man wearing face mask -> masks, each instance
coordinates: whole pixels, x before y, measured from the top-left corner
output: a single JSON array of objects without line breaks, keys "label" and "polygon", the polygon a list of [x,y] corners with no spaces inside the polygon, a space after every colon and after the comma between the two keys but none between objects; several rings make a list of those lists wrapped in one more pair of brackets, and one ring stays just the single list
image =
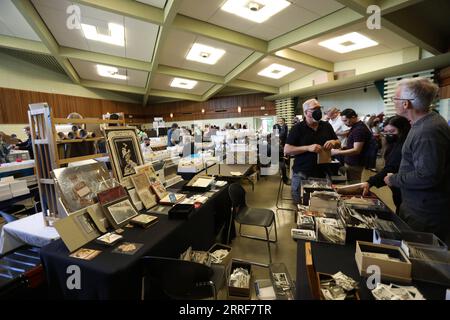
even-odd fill
[{"label": "man wearing face mask", "polygon": [[302,180],[308,179],[310,177],[324,178],[325,174],[323,165],[317,165],[317,154],[323,149],[329,150],[340,147],[340,143],[331,125],[327,122],[321,121],[322,115],[321,107],[319,103],[316,99],[310,99],[303,104],[303,108],[305,117],[303,121],[293,126],[290,131],[284,149],[285,155],[295,156],[291,185],[291,191],[294,204],[300,203],[300,196],[299,192]]},{"label": "man wearing face mask", "polygon": [[150,139],[147,137],[145,137],[142,144],[141,143],[141,148],[143,155],[144,153],[144,158],[146,153],[150,153],[152,152],[152,148],[150,146]]},{"label": "man wearing face mask", "polygon": [[333,149],[331,153],[335,156],[339,155],[344,156],[344,160],[347,173],[347,180],[360,182],[362,174],[367,158],[368,149],[372,138],[372,134],[368,127],[363,122],[358,119],[356,112],[352,109],[345,109],[341,114],[341,119],[345,125],[351,128],[347,140],[347,145],[345,149],[341,150]]},{"label": "man wearing face mask", "polygon": [[[367,194],[372,186],[379,188],[385,186],[384,178],[390,173],[397,173],[400,166],[402,155],[402,148],[411,127],[410,123],[406,118],[399,116],[393,116],[384,122],[384,134],[387,145],[384,157],[385,159],[385,166],[379,173],[369,178],[369,180],[362,185],[363,191],[363,195],[367,195]],[[397,213],[399,212],[400,205],[402,201],[400,189],[395,187],[391,187],[392,194]]]}]

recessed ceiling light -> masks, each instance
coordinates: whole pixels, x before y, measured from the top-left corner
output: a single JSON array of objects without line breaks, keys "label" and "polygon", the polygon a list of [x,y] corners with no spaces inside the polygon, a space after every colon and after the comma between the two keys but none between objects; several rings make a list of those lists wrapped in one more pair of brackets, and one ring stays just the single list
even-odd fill
[{"label": "recessed ceiling light", "polygon": [[109,34],[105,35],[99,33],[96,26],[81,23],[81,27],[86,39],[107,43],[119,46],[125,46],[124,29],[123,25],[112,23],[108,23],[108,30]]},{"label": "recessed ceiling light", "polygon": [[190,50],[187,55],[186,59],[189,60],[212,65],[216,63],[225,53],[225,50],[214,48],[203,44],[195,43]]},{"label": "recessed ceiling light", "polygon": [[241,17],[258,23],[262,23],[274,15],[281,11],[287,7],[291,4],[289,1],[283,0],[229,0],[220,8],[223,10],[230,13],[237,15]]},{"label": "recessed ceiling light", "polygon": [[326,40],[319,43],[319,45],[339,53],[345,53],[370,47],[378,45],[378,43],[367,37],[359,33],[355,32],[352,32],[347,34]]},{"label": "recessed ceiling light", "polygon": [[128,76],[119,74],[119,72],[118,68],[110,66],[102,65],[97,65],[97,71],[99,75],[103,77],[107,77],[121,80],[125,80],[128,78],[126,77]]},{"label": "recessed ceiling light", "polygon": [[258,73],[258,75],[267,77],[275,79],[279,79],[294,71],[295,69],[293,68],[274,63],[275,64],[272,64],[268,67],[262,70]]},{"label": "recessed ceiling light", "polygon": [[198,82],[197,81],[179,78],[174,78],[171,83],[170,86],[173,87],[185,89],[192,89],[196,86]]}]

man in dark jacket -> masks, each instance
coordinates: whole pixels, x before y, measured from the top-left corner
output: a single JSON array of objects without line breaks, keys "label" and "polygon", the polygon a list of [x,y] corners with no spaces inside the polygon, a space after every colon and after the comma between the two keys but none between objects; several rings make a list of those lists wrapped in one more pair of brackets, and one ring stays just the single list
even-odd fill
[{"label": "man in dark jacket", "polygon": [[289,160],[284,157],[284,146],[285,146],[288,134],[288,126],[287,126],[284,118],[279,118],[278,123],[273,126],[273,130],[278,130],[279,142],[279,165],[282,177],[282,179],[285,184],[289,184],[289,180],[287,174],[287,166],[288,161]]},{"label": "man in dark jacket", "polygon": [[397,114],[405,117],[410,120],[412,127],[402,148],[402,159],[398,173],[385,176],[385,183],[389,186],[400,188],[402,195],[402,203],[400,209],[400,215],[414,230],[433,233],[450,244],[450,129],[445,120],[437,112],[432,112],[430,106],[438,92],[438,86],[427,79],[419,78],[401,80],[392,99],[395,105]]},{"label": "man in dark jacket", "polygon": [[26,150],[29,152],[30,158],[30,159],[34,159],[33,149],[30,126],[26,126],[24,129],[24,131],[26,134],[28,138],[25,142],[20,143],[16,145],[15,149],[18,150]]}]

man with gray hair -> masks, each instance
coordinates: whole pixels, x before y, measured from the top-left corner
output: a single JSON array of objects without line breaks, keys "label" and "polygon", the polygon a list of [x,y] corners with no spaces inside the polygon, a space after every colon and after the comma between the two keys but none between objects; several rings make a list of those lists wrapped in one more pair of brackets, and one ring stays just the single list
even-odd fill
[{"label": "man with gray hair", "polygon": [[403,201],[400,207],[400,217],[408,223],[414,230],[433,233],[448,243],[450,242],[450,129],[445,120],[437,112],[432,112],[430,107],[438,92],[438,87],[428,79],[416,78],[401,81],[398,86],[392,99],[394,103],[397,114],[410,120],[412,126],[402,149],[402,159],[398,174],[388,174],[385,178],[385,183],[389,186],[400,188],[402,195]]},{"label": "man with gray hair", "polygon": [[315,99],[310,99],[303,104],[304,118],[302,122],[298,123],[292,127],[287,138],[284,150],[285,155],[290,155],[295,157],[291,184],[291,192],[294,204],[299,204],[300,200],[299,189],[300,191],[301,181],[310,177],[324,178],[326,173],[326,164],[322,165],[317,164],[317,155],[322,149],[329,150],[340,147],[340,143],[332,127],[328,122],[322,121],[322,113],[320,103]]}]

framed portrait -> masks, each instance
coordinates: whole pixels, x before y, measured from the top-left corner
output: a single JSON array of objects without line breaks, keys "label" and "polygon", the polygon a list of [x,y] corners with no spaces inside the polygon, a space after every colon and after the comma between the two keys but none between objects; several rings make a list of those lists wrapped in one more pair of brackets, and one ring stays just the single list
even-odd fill
[{"label": "framed portrait", "polygon": [[106,140],[114,175],[118,181],[127,187],[132,185],[128,178],[136,173],[135,168],[144,164],[143,158],[136,132],[134,127],[106,127],[104,130],[104,135]]},{"label": "framed portrait", "polygon": [[110,222],[115,228],[119,228],[127,224],[130,220],[138,215],[138,213],[128,197],[111,202],[103,206],[105,214]]}]

